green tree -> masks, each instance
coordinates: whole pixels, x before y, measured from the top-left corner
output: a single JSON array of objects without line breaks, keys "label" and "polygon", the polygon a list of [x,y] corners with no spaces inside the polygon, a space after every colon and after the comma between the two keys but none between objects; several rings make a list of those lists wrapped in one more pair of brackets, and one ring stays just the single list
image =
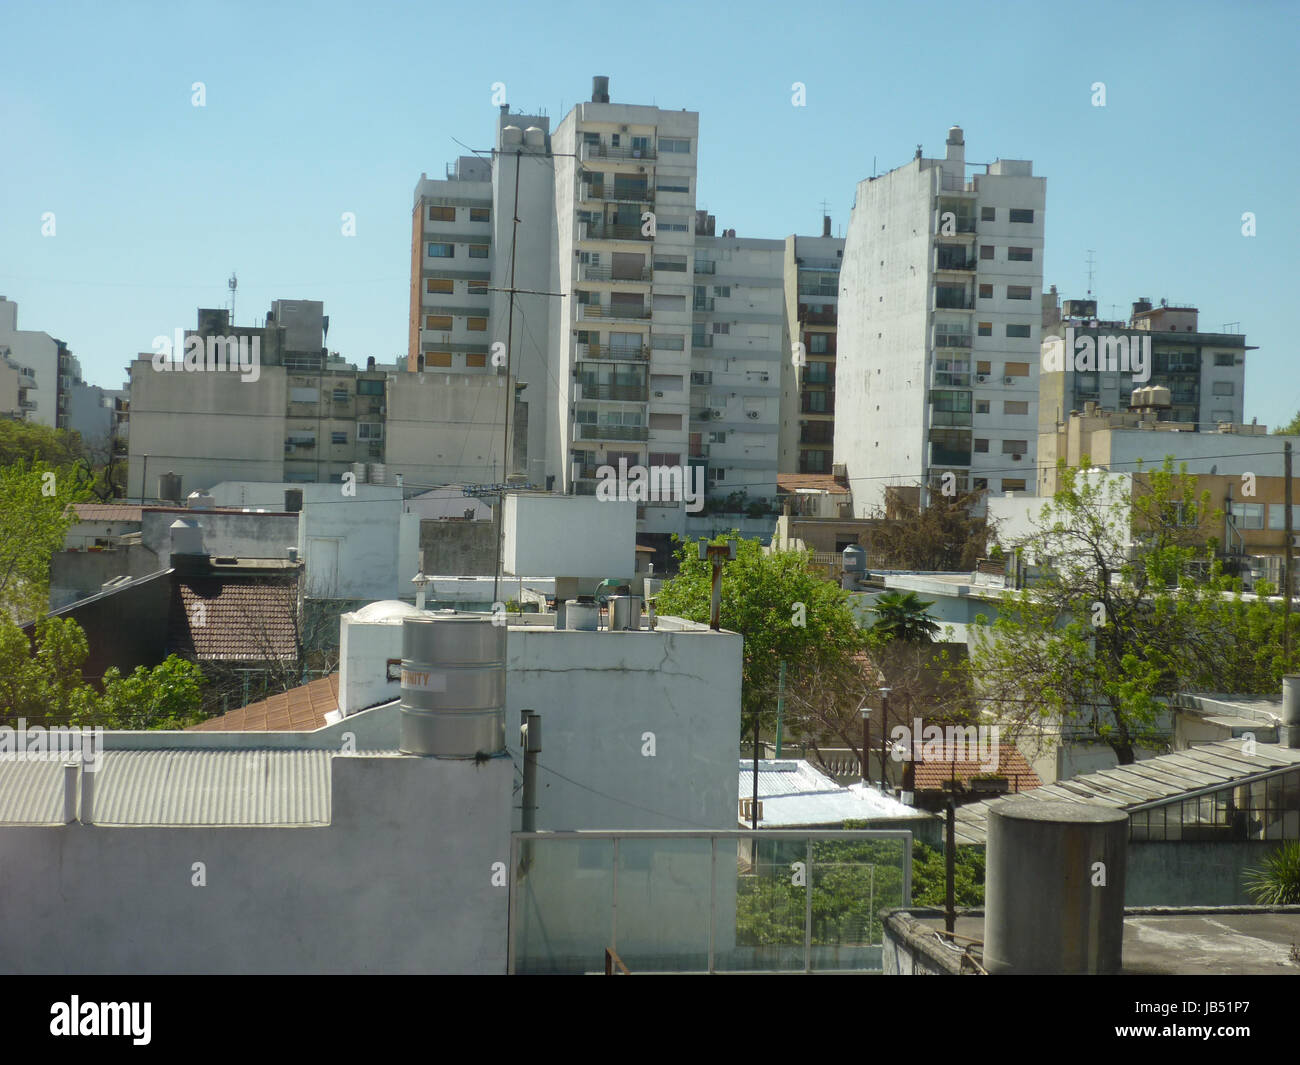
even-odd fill
[{"label": "green tree", "polygon": [[1061,464],[1061,488],[1033,521],[1034,531],[1013,544],[1041,571],[1024,589],[1001,600],[994,623],[976,628],[970,675],[973,690],[1013,732],[1056,723],[1085,726],[1113,749],[1121,765],[1135,761],[1137,747],[1162,742],[1158,727],[1169,697],[1179,690],[1272,691],[1280,684],[1280,616],[1266,600],[1244,601],[1239,584],[1226,576],[1203,532],[1219,519],[1206,494],[1196,492],[1196,479],[1166,460],[1162,468],[1131,479]]},{"label": "green tree", "polygon": [[180,729],[196,722],[202,697],[203,673],[196,664],[173,655],[152,669],[139,665],[128,677],[122,677],[117,667],[109,668],[103,679],[103,693],[79,723],[123,730]]},{"label": "green tree", "polygon": [[69,473],[18,462],[0,469],[0,604],[10,617],[23,620],[44,614],[48,600],[49,568],[52,554],[62,547],[67,529],[76,519],[68,505],[86,498],[86,492]]},{"label": "green tree", "polygon": [[882,565],[904,569],[928,571],[972,571],[982,555],[991,530],[986,519],[972,515],[972,510],[982,497],[981,492],[970,492],[948,497],[932,492],[929,504],[923,507],[900,496],[891,501],[888,517],[870,533],[870,556]]},{"label": "green tree", "polygon": [[1247,890],[1259,905],[1271,906],[1300,904],[1300,841],[1292,841],[1282,845],[1263,858],[1261,865],[1245,871],[1242,876]]},{"label": "green tree", "polygon": [[[787,662],[787,685],[794,689],[816,676],[855,670],[854,657],[866,644],[849,606],[848,593],[810,572],[810,553],[789,551],[766,553],[757,540],[746,540],[737,538],[736,558],[723,566],[720,618],[722,627],[744,635],[742,702],[742,733],[750,733],[757,714],[765,725],[772,721],[781,660]],[[710,616],[712,562],[699,559],[695,543],[685,543],[678,549],[679,573],[662,587],[656,604],[658,613],[706,623]],[[713,542],[725,544],[725,536]]]},{"label": "green tree", "polygon": [[1300,412],[1299,411],[1287,425],[1277,426],[1272,433],[1279,435],[1300,435]]},{"label": "green tree", "polygon": [[871,627],[872,633],[888,641],[897,640],[914,643],[930,643],[940,630],[940,626],[926,613],[935,603],[922,601],[914,591],[904,592],[886,592],[880,595],[871,610],[878,617]]}]

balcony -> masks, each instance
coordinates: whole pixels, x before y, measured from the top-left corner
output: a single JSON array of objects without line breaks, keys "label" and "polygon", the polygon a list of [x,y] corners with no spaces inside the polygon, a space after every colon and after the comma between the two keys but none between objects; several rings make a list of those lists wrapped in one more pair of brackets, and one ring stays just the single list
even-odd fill
[{"label": "balcony", "polygon": [[821,311],[813,311],[809,309],[808,305],[800,303],[798,307],[798,321],[808,324],[814,324],[835,325],[837,320],[837,313],[835,308]]},{"label": "balcony", "polygon": [[965,180],[965,178],[955,175],[946,175],[942,175],[941,186],[942,191],[947,192],[964,192],[971,193],[975,192],[975,187],[973,182]]},{"label": "balcony", "polygon": [[972,344],[972,334],[966,332],[936,331],[934,344],[935,348],[947,348],[970,349]]},{"label": "balcony", "polygon": [[585,161],[605,160],[619,162],[637,162],[656,159],[656,153],[653,147],[632,148],[615,147],[604,144],[595,144],[583,143],[580,150],[580,160]]},{"label": "balcony", "polygon": [[717,266],[716,262],[712,261],[697,260],[694,264],[694,273],[700,275],[715,275]]},{"label": "balcony", "polygon": [[935,298],[934,309],[974,310],[974,297],[967,295],[956,295],[937,292]]},{"label": "balcony", "polygon": [[799,268],[809,270],[826,270],[839,271],[843,260],[836,258],[800,257],[796,261]]},{"label": "balcony", "polygon": [[586,200],[609,202],[642,203],[655,203],[655,190],[646,185],[605,184],[594,182],[585,182],[582,187],[580,198]]},{"label": "balcony", "polygon": [[950,271],[973,272],[977,269],[977,260],[973,257],[964,255],[946,255],[942,252],[950,250],[940,246],[940,254],[936,257],[935,270],[940,271]]},{"label": "balcony", "polygon": [[584,401],[593,400],[623,401],[644,403],[648,401],[648,385],[632,385],[589,382],[580,378],[581,392],[579,399]]},{"label": "balcony", "polygon": [[579,240],[598,240],[650,242],[654,236],[643,233],[641,225],[623,225],[597,221],[580,223]]},{"label": "balcony", "polygon": [[715,302],[714,298],[696,297],[693,301],[692,310],[696,312],[710,312],[714,310]]},{"label": "balcony", "polygon": [[709,348],[713,347],[713,336],[710,334],[693,334],[691,338],[691,343],[694,348]]},{"label": "balcony", "polygon": [[653,269],[649,267],[643,268],[640,272],[621,270],[616,273],[611,266],[596,266],[589,264],[581,264],[579,270],[579,281],[622,282],[636,283],[641,282],[649,282],[653,280]]},{"label": "balcony", "polygon": [[[898,830],[817,831],[765,828],[757,830],[650,830],[646,831],[513,833],[511,837],[507,972],[514,974],[581,974],[617,968],[633,973],[883,971],[883,910],[911,905],[912,833]],[[804,873],[792,888],[792,867]],[[755,813],[762,824],[762,802]]]},{"label": "balcony", "polygon": [[579,344],[575,345],[578,360],[593,360],[597,359],[615,361],[644,362],[650,360],[650,350],[649,346],[631,347],[612,347],[598,343]]},{"label": "balcony", "polygon": [[639,426],[625,426],[595,425],[576,423],[575,427],[577,438],[581,440],[599,440],[632,441],[643,442],[649,440],[649,431],[647,427]]},{"label": "balcony", "polygon": [[[834,396],[829,393],[819,392],[817,393],[805,393],[801,396],[800,413],[822,414],[834,415]],[[811,396],[825,396],[824,406],[815,406],[812,402]]]},{"label": "balcony", "polygon": [[969,372],[942,371],[936,370],[934,377],[934,386],[942,388],[971,388],[971,376]]},{"label": "balcony", "polygon": [[830,286],[811,284],[800,284],[797,289],[798,295],[837,299],[839,294],[838,286]]},{"label": "balcony", "polygon": [[612,305],[606,306],[595,304],[579,304],[581,319],[586,320],[596,319],[638,321],[649,320],[651,316],[651,309],[645,307]]},{"label": "balcony", "polygon": [[930,424],[934,427],[970,427],[972,423],[972,413],[968,411],[960,411],[932,409],[930,415]]}]

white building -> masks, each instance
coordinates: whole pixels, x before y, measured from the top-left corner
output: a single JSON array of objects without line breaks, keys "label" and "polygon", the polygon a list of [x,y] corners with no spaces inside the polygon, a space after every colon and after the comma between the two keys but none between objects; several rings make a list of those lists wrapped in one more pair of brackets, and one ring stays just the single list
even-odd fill
[{"label": "white building", "polygon": [[998,160],[968,180],[963,131],[954,125],[949,132],[945,159],[922,158],[859,184],[845,244],[838,318],[838,390],[834,461],[848,465],[857,516],[868,516],[882,505],[887,485],[926,485],[930,491],[957,489],[1023,490],[1032,484],[1036,441],[1045,179],[1034,177],[1029,161]]},{"label": "white building", "polygon": [[[61,410],[59,395],[71,384],[71,357],[64,343],[42,331],[20,330],[17,324],[18,304],[0,295],[0,349],[6,349],[19,369],[19,408],[27,420],[50,426],[63,425],[59,418]],[[67,385],[61,388],[61,377],[66,379]]]}]

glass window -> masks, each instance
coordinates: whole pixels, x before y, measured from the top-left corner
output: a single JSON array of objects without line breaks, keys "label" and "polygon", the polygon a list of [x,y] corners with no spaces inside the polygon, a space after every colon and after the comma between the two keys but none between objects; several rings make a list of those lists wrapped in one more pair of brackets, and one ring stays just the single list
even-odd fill
[{"label": "glass window", "polygon": [[[1280,531],[1285,529],[1285,504],[1268,504],[1268,526],[1270,530]],[[1300,535],[1300,505],[1292,505],[1292,528]]]},{"label": "glass window", "polygon": [[989,443],[988,439],[975,438],[974,441],[974,453],[989,453]]},{"label": "glass window", "polygon": [[1032,290],[1031,286],[1008,286],[1007,291],[1007,298],[1011,300],[1028,300],[1032,298]]},{"label": "glass window", "polygon": [[491,212],[490,208],[480,207],[482,208],[470,208],[470,220],[476,222],[489,222],[491,217]]},{"label": "glass window", "polygon": [[428,221],[441,221],[454,222],[456,217],[455,211],[455,207],[437,206],[429,206],[428,211]]},{"label": "glass window", "polygon": [[1215,354],[1215,367],[1230,367],[1235,365],[1235,356],[1232,352],[1224,353],[1220,352]]},{"label": "glass window", "polygon": [[454,283],[449,279],[438,279],[430,278],[426,280],[426,293],[433,294],[451,294],[454,290]]},{"label": "glass window", "polygon": [[1003,492],[1016,491],[1024,491],[1026,483],[1023,478],[1003,478],[1001,481],[1001,489]]},{"label": "glass window", "polygon": [[1034,210],[1030,209],[1020,209],[1012,208],[1010,211],[1010,221],[1013,223],[1033,223],[1034,219]]},{"label": "glass window", "polygon": [[448,243],[428,243],[426,253],[427,257],[436,258],[451,258],[455,256],[455,248],[454,244]]},{"label": "glass window", "polygon": [[1230,381],[1219,381],[1213,383],[1213,394],[1217,396],[1234,396],[1234,383]]},{"label": "glass window", "polygon": [[384,381],[380,380],[372,380],[362,379],[357,381],[357,388],[356,390],[358,395],[375,395],[382,396],[384,393]]},{"label": "glass window", "polygon": [[983,206],[981,209],[981,221],[996,221],[996,208],[989,206]]},{"label": "glass window", "polygon": [[988,245],[982,245],[980,248],[980,260],[994,260],[994,246]]},{"label": "glass window", "polygon": [[444,315],[427,315],[425,321],[425,328],[428,330],[452,330],[452,317]]},{"label": "glass window", "polygon": [[468,317],[466,320],[466,328],[471,331],[486,331],[487,327],[487,319],[482,317]]},{"label": "glass window", "polygon": [[484,259],[489,257],[489,249],[487,245],[469,245],[468,250],[468,254],[469,258],[477,258]]},{"label": "glass window", "polygon": [[1238,529],[1259,530],[1264,529],[1264,503],[1248,503],[1233,501],[1230,505],[1230,513]]},{"label": "glass window", "polygon": [[1024,247],[1008,247],[1008,260],[1028,262],[1033,260],[1033,252],[1032,248]]},{"label": "glass window", "polygon": [[809,334],[809,344],[808,349],[809,353],[818,354],[825,354],[828,350],[828,334],[820,333]]},{"label": "glass window", "polygon": [[1031,327],[1027,324],[1008,324],[1006,327],[1006,336],[1009,338],[1029,338],[1031,334]]},{"label": "glass window", "polygon": [[345,444],[348,442],[347,437],[347,433],[344,431],[332,431],[331,436],[331,440],[332,444]]},{"label": "glass window", "polygon": [[[992,336],[992,322],[978,322],[977,335],[982,336]],[[986,286],[981,287],[981,297],[985,297],[983,290]],[[991,286],[987,286],[989,288],[991,297]]]},{"label": "glass window", "polygon": [[681,154],[690,152],[690,140],[677,138],[664,138],[660,137],[658,141],[658,148],[661,153],[674,153]]},{"label": "glass window", "polygon": [[1028,414],[1028,401],[1004,401],[1004,415],[1024,415]]}]

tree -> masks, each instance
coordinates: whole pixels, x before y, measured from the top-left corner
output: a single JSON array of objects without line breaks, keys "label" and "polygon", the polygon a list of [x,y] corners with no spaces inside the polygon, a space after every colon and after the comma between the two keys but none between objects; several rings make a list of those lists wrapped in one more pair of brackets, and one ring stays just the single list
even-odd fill
[{"label": "tree", "polygon": [[103,693],[77,723],[122,730],[179,729],[197,722],[201,716],[197,712],[201,702],[202,671],[193,663],[172,655],[152,669],[139,665],[128,677],[122,677],[117,667],[109,668],[103,679]]},{"label": "tree", "polygon": [[1292,841],[1284,844],[1263,858],[1260,866],[1246,870],[1242,875],[1247,889],[1258,905],[1271,906],[1300,904],[1300,841]]},{"label": "tree", "polygon": [[891,515],[872,531],[870,545],[873,562],[902,569],[929,571],[971,571],[982,554],[991,529],[986,518],[973,516],[972,511],[983,493],[971,492],[948,497],[934,493],[928,506],[923,507],[900,496],[891,506]]},{"label": "tree", "polygon": [[63,546],[66,530],[76,520],[68,505],[85,498],[85,492],[65,470],[61,472],[18,462],[0,469],[0,605],[11,618],[26,619],[44,614],[48,601],[49,568],[52,554]]},{"label": "tree", "polygon": [[[779,551],[766,554],[757,540],[738,539],[736,559],[723,564],[720,625],[744,636],[742,699],[742,733],[752,732],[756,714],[764,724],[772,721],[781,661],[787,662],[787,688],[796,691],[834,674],[838,683],[853,674],[853,658],[866,644],[849,607],[848,593],[810,572],[811,555],[807,552]],[[710,612],[712,562],[699,559],[693,542],[678,549],[679,574],[664,584],[657,600],[657,612],[708,623]],[[725,536],[713,542],[726,543]]]},{"label": "tree", "polygon": [[888,641],[897,640],[916,643],[930,643],[941,627],[925,613],[935,603],[921,601],[916,592],[904,592],[887,592],[880,595],[872,609],[878,618],[871,627],[873,633]]},{"label": "tree", "polygon": [[1277,435],[1300,435],[1300,412],[1298,411],[1291,421],[1285,425],[1277,427],[1272,432]]},{"label": "tree", "polygon": [[1112,748],[1121,765],[1135,761],[1137,747],[1164,743],[1158,727],[1169,697],[1179,690],[1243,691],[1265,683],[1272,692],[1280,682],[1280,617],[1267,601],[1243,601],[1240,584],[1227,577],[1202,533],[1219,519],[1206,493],[1197,494],[1195,477],[1174,472],[1172,458],[1146,476],[1129,478],[1088,469],[1061,467],[1061,488],[1033,521],[1034,531],[1012,545],[1040,568],[1039,577],[1003,599],[993,624],[976,628],[970,675],[974,693],[1014,732],[1055,724],[1083,725]]}]

